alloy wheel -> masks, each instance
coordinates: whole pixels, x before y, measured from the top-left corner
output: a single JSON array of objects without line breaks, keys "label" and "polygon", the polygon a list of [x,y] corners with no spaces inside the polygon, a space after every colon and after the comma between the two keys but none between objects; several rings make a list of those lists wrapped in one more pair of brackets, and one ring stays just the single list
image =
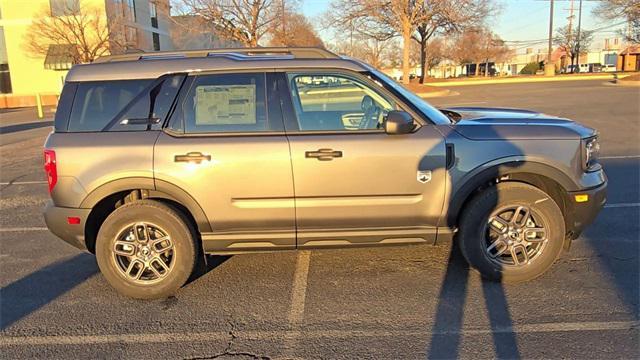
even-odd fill
[{"label": "alloy wheel", "polygon": [[501,208],[495,211],[489,216],[486,228],[486,253],[491,261],[501,266],[514,267],[527,266],[541,255],[548,241],[549,235],[543,217],[528,206],[520,205],[514,205]]},{"label": "alloy wheel", "polygon": [[115,262],[120,273],[129,280],[137,283],[148,284],[158,282],[167,276],[172,269],[175,262],[175,251],[173,241],[167,232],[158,226],[154,224],[146,222],[137,222],[126,227],[118,234],[112,248]]}]

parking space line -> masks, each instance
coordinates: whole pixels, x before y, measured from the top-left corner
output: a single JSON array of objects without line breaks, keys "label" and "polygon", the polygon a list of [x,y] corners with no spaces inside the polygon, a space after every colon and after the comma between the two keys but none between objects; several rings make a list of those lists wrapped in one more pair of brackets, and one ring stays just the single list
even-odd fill
[{"label": "parking space line", "polygon": [[601,156],[597,158],[603,160],[612,159],[629,159],[640,158],[640,155],[622,155],[618,156]]},{"label": "parking space line", "polygon": [[2,227],[4,228],[0,228],[0,232],[19,232],[38,231],[48,231],[48,227],[24,227],[6,228]]},{"label": "parking space line", "polygon": [[283,341],[284,358],[291,359],[299,359],[294,355],[300,339],[303,336],[299,326],[302,322],[304,317],[309,266],[310,264],[310,250],[302,250],[298,251],[292,288],[290,309],[288,319],[289,330],[282,334]]},{"label": "parking space line", "polygon": [[[238,331],[234,332],[238,338],[248,338],[254,340],[271,340],[283,337],[291,337],[292,333],[298,333],[306,339],[328,339],[351,338],[380,337],[428,337],[434,335],[460,335],[465,336],[512,333],[553,333],[566,332],[635,330],[640,326],[640,321],[608,321],[606,322],[560,322],[516,325],[507,327],[446,330],[433,332],[418,330],[372,329],[368,328],[343,330],[310,330],[302,332],[286,330]],[[117,343],[129,343],[133,344],[170,342],[196,342],[216,340],[224,340],[228,338],[228,332],[217,331],[213,332],[187,332],[134,334],[136,333],[100,335],[83,335],[22,336],[0,336],[0,347],[15,346],[32,346],[94,344]]]},{"label": "parking space line", "polygon": [[289,325],[292,327],[302,322],[304,313],[308,275],[310,260],[310,250],[302,250],[298,252],[293,284],[291,299],[291,306],[288,319],[289,319]]},{"label": "parking space line", "polygon": [[15,181],[13,182],[0,182],[0,185],[26,185],[43,184],[47,184],[47,181]]},{"label": "parking space line", "polygon": [[640,203],[615,203],[613,204],[605,204],[604,208],[621,208],[636,207],[640,207]]}]

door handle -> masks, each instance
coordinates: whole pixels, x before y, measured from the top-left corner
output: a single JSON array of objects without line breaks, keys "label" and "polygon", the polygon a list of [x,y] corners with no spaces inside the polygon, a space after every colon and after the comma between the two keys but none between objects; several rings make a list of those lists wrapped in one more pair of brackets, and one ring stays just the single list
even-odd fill
[{"label": "door handle", "polygon": [[329,161],[333,159],[334,158],[341,158],[342,156],[342,151],[335,151],[331,149],[328,149],[325,148],[314,151],[306,151],[305,153],[305,157],[308,158],[315,158],[321,161]]},{"label": "door handle", "polygon": [[174,160],[176,162],[193,162],[198,164],[202,162],[203,161],[210,161],[211,159],[211,155],[205,155],[200,152],[188,152],[190,153],[179,155],[175,155]]}]

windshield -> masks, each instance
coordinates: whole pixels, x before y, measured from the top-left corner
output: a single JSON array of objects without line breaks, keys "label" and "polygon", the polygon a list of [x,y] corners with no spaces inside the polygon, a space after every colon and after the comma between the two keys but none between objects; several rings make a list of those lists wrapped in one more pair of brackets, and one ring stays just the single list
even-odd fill
[{"label": "windshield", "polygon": [[369,68],[372,74],[386,85],[403,97],[415,107],[420,112],[435,124],[451,124],[451,120],[447,116],[411,91],[381,72],[372,68]]}]

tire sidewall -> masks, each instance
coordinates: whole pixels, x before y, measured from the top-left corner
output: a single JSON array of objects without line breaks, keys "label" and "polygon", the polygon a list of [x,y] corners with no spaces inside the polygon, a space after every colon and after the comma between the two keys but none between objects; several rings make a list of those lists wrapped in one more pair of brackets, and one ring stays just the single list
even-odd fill
[{"label": "tire sidewall", "polygon": [[[157,202],[147,200],[121,206],[108,216],[102,225],[98,233],[96,245],[96,256],[99,268],[109,283],[119,292],[127,296],[138,298],[155,298],[169,296],[179,289],[187,280],[193,269],[196,253],[192,234],[189,228],[177,213],[167,206]],[[118,269],[112,249],[117,236],[128,226],[136,222],[147,222],[158,225],[171,236],[174,248],[174,264],[170,271],[163,280],[155,283],[147,284],[134,283],[123,275]]]},{"label": "tire sidewall", "polygon": [[[472,267],[479,271],[482,275],[492,280],[507,282],[519,282],[533,279],[541,275],[549,269],[561,253],[565,232],[564,220],[560,209],[553,199],[543,191],[530,185],[515,183],[501,183],[474,197],[462,217],[459,236],[462,253]],[[509,205],[522,205],[529,206],[537,215],[542,217],[548,232],[548,240],[542,252],[527,265],[516,267],[504,267],[492,261],[486,251],[486,224],[491,213],[498,209]]]}]

